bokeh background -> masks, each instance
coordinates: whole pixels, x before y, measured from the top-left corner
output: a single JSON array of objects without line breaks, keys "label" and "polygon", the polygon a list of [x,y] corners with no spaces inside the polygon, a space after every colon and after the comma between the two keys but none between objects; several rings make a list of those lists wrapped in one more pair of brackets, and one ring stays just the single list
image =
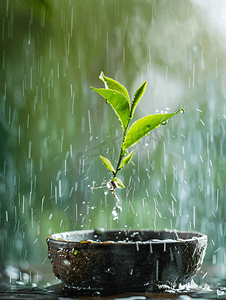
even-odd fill
[{"label": "bokeh background", "polygon": [[[226,251],[225,247],[226,225],[225,211],[226,177],[226,102],[226,77],[225,73],[226,53],[225,33],[226,5],[222,1],[134,0],[127,1],[111,0],[1,0],[0,5],[0,208],[1,212],[0,227],[0,280],[10,281],[17,280],[34,282],[40,285],[57,282],[52,273],[52,267],[47,256],[46,238],[49,234],[71,230],[97,228],[136,228],[189,230],[202,232],[208,235],[209,241],[207,253],[201,275],[203,279],[226,278]],[[185,106],[185,113],[177,115],[164,126],[159,127],[137,144],[132,162],[118,175],[127,187],[117,192],[121,200],[122,212],[117,220],[113,220],[112,211],[116,199],[105,188],[91,189],[105,185],[111,176],[99,159],[100,153],[116,163],[122,136],[122,131],[118,118],[102,98],[91,90],[89,86],[104,87],[98,77],[101,71],[123,84],[128,90],[131,97],[139,86],[147,79],[148,83],[146,92],[136,111],[135,119],[153,113],[173,111]]]}]

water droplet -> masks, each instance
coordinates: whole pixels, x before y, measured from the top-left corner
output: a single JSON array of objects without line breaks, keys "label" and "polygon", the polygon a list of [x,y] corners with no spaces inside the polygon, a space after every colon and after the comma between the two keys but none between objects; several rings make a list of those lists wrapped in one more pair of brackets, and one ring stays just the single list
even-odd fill
[{"label": "water droplet", "polygon": [[184,108],[180,110],[181,115],[182,114],[186,111],[185,110]]},{"label": "water droplet", "polygon": [[115,271],[114,267],[111,267],[107,269],[106,273],[110,274],[111,275],[115,275]]},{"label": "water droplet", "polygon": [[166,125],[168,122],[168,120],[164,121],[160,124],[162,125]]},{"label": "water droplet", "polygon": [[68,260],[64,260],[64,264],[65,266],[69,266],[70,264],[70,262]]},{"label": "water droplet", "polygon": [[98,276],[93,276],[93,281],[98,283],[101,282],[102,278],[101,277],[97,275]]},{"label": "water droplet", "polygon": [[105,190],[104,193],[106,196],[108,194],[108,190]]},{"label": "water droplet", "polygon": [[122,211],[122,210],[121,206],[117,206],[113,208],[112,213],[114,217],[113,219],[116,220],[118,219],[119,215]]},{"label": "water droplet", "polygon": [[110,189],[111,187],[111,181],[108,181],[107,184],[107,188]]}]

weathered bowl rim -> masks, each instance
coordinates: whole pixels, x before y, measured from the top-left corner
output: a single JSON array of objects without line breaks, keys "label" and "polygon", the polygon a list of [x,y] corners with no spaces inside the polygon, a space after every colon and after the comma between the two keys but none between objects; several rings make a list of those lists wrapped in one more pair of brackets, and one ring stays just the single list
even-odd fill
[{"label": "weathered bowl rim", "polygon": [[[138,229],[132,229],[130,228],[129,230],[122,228],[124,229],[110,229],[98,228],[96,229],[88,229],[69,231],[59,233],[55,233],[50,235],[46,237],[47,243],[50,239],[51,240],[57,243],[78,244],[87,244],[89,243],[101,245],[112,244],[128,245],[145,244],[157,244],[172,243],[199,242],[207,242],[208,239],[207,235],[199,232],[193,231],[182,231],[173,229],[173,230],[169,229],[159,230],[151,230],[146,228]],[[121,241],[112,242],[107,240],[105,241],[100,241],[88,240],[90,239],[79,241],[73,240],[69,240],[62,238],[62,235],[75,233],[80,235],[89,234],[90,234],[96,231],[101,232],[112,232],[116,231],[119,232],[123,231],[128,232],[146,232],[144,231],[153,232],[158,232],[175,233],[177,237],[177,233],[182,234],[187,234],[196,235],[191,238],[185,239],[181,239],[181,238],[173,240],[174,239],[160,239],[152,241],[151,240],[147,241],[131,241],[127,242]]]}]

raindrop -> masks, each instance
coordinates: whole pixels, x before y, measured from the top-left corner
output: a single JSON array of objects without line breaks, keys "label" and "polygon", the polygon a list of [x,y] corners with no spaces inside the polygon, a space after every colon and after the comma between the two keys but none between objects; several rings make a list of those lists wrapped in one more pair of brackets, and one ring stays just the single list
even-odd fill
[{"label": "raindrop", "polygon": [[156,281],[160,280],[158,279],[159,275],[159,262],[160,261],[156,260]]},{"label": "raindrop", "polygon": [[111,267],[107,269],[106,272],[107,273],[111,275],[115,275],[115,268],[113,267]]},{"label": "raindrop", "polygon": [[101,277],[97,275],[98,276],[93,277],[93,281],[94,281],[98,283],[100,282],[102,278]]},{"label": "raindrop", "polygon": [[185,110],[183,107],[180,111],[181,115],[182,114],[186,111]]},{"label": "raindrop", "polygon": [[66,260],[64,260],[64,264],[65,266],[69,266],[70,265],[70,261]]},{"label": "raindrop", "polygon": [[45,196],[43,196],[42,201],[41,208],[41,212],[43,212],[43,208],[44,204]]},{"label": "raindrop", "polygon": [[[111,180],[107,182],[107,188],[110,189],[112,187]],[[108,191],[107,192],[108,194]]]},{"label": "raindrop", "polygon": [[162,125],[166,125],[168,122],[168,120],[164,121],[160,124]]},{"label": "raindrop", "polygon": [[205,124],[200,118],[200,122],[201,122],[204,127],[205,125]]},{"label": "raindrop", "polygon": [[122,211],[122,210],[121,206],[115,206],[112,211],[113,216],[114,216],[113,220],[117,220],[119,216]]},{"label": "raindrop", "polygon": [[153,253],[153,250],[151,242],[150,245],[150,253]]}]

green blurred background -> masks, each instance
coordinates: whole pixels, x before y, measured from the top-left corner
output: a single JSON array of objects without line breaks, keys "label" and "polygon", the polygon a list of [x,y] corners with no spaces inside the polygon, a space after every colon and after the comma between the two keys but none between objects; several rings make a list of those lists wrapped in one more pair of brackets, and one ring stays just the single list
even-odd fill
[{"label": "green blurred background", "polygon": [[[209,243],[205,264],[209,266],[208,276],[225,277],[226,252],[225,247],[225,200],[226,187],[225,164],[226,141],[225,128],[225,46],[223,42],[224,35],[209,20],[206,7],[199,6],[203,1],[151,0],[133,0],[129,1],[111,0],[3,0],[0,4],[0,114],[1,118],[0,131],[0,207],[1,211],[0,248],[0,280],[20,279],[33,281],[41,285],[55,282],[50,262],[47,258],[46,237],[50,234],[69,230],[95,228],[135,228],[193,230],[208,234]],[[118,192],[123,210],[118,220],[113,220],[112,213],[115,201],[111,194],[104,194],[104,189],[91,189],[100,186],[109,179],[110,175],[99,159],[100,153],[116,163],[122,136],[120,123],[113,111],[100,96],[91,91],[90,86],[99,87],[104,86],[98,77],[101,71],[123,84],[128,90],[131,97],[144,80],[148,81],[147,91],[136,112],[136,119],[148,114],[175,110],[185,106],[185,113],[175,116],[168,124],[155,130],[136,145],[133,161],[118,175],[127,188]],[[211,11],[211,1],[206,1],[205,5]]]}]

